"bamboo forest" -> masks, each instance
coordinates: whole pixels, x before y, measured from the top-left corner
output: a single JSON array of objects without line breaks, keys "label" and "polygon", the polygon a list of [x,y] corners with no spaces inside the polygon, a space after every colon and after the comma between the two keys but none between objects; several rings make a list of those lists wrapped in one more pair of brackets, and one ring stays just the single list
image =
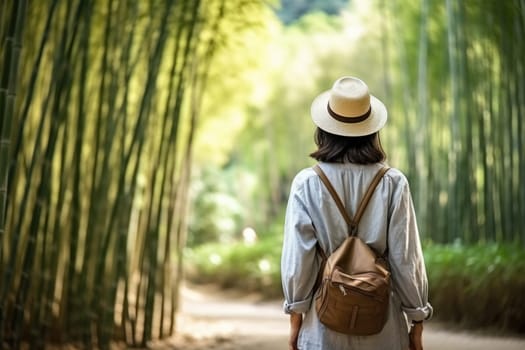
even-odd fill
[{"label": "bamboo forest", "polygon": [[299,170],[315,164],[309,155],[315,148],[310,110],[312,99],[344,74],[361,77],[388,108],[388,124],[380,135],[390,165],[401,170],[409,180],[429,274],[430,296],[438,319],[472,328],[497,326],[505,331],[525,333],[525,15],[525,0],[149,0],[0,0],[0,348],[51,348],[58,345],[79,348],[148,347],[151,341],[173,337],[177,334],[182,285],[188,281],[263,292],[267,297],[282,300],[279,265],[284,213],[292,180]]}]

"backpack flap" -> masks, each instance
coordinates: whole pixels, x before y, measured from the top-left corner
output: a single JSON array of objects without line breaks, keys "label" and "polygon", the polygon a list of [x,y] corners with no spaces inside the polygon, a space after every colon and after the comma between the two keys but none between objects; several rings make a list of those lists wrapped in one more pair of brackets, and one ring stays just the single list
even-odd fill
[{"label": "backpack flap", "polygon": [[334,284],[341,284],[350,288],[355,288],[364,292],[371,292],[376,294],[381,297],[388,296],[390,276],[390,272],[382,266],[376,263],[377,259],[375,254],[361,239],[354,237],[348,237],[340,247],[328,258],[327,265],[324,269],[325,273],[330,273],[330,276],[325,276],[325,278]]},{"label": "backpack flap", "polygon": [[[344,242],[329,256],[327,263],[332,265],[333,268],[340,268],[347,271],[352,271],[356,273],[373,272],[385,275],[389,273],[388,270],[383,267],[376,265],[378,258],[375,252],[365,243],[358,237],[351,236],[346,238]],[[356,257],[360,257],[357,260]]]}]

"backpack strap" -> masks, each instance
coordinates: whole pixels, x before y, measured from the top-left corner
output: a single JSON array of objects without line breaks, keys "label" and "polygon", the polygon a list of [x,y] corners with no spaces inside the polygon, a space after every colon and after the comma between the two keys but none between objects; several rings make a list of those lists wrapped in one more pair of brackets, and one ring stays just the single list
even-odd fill
[{"label": "backpack strap", "polygon": [[339,196],[326,175],[319,165],[317,164],[312,168],[318,175],[325,186],[328,190],[335,202],[339,210],[347,224],[349,229],[354,225],[346,210]]},{"label": "backpack strap", "polygon": [[351,220],[339,196],[326,175],[319,165],[317,163],[312,169],[317,173],[334,200],[338,208],[349,227],[349,236],[356,236],[359,222],[375,189],[383,176],[390,168],[384,165],[376,174],[369,186],[365,194],[358,207],[354,220]]},{"label": "backpack strap", "polygon": [[369,186],[357,210],[353,221],[354,227],[351,227],[357,232],[357,227],[362,216],[375,189],[380,181],[384,175],[390,168],[385,166],[383,166],[376,174]]}]

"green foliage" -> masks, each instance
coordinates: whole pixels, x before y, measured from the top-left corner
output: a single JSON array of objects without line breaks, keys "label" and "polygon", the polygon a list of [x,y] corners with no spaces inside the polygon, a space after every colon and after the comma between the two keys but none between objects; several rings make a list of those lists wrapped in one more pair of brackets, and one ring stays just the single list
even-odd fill
[{"label": "green foliage", "polygon": [[466,246],[460,244],[448,245],[439,245],[429,244],[424,248],[430,287],[430,298],[435,310],[435,317],[442,320],[451,321],[462,324],[468,327],[494,327],[522,333],[525,332],[525,250],[519,245],[505,245],[497,244]]},{"label": "green foliage", "polygon": [[266,297],[276,298],[282,295],[280,285],[280,256],[282,241],[279,227],[275,227],[271,232],[264,232],[254,244],[241,241],[227,244],[210,243],[193,248],[187,248],[185,253],[186,263],[186,271],[188,279],[195,283],[215,283],[224,288],[236,288],[248,292],[257,292]]},{"label": "green foliage", "polygon": [[188,230],[188,234],[187,245],[191,247],[205,243],[212,242],[220,242],[231,241],[240,232],[241,222],[244,212],[236,189],[237,185],[234,181],[232,176],[225,176],[224,171],[219,177],[219,170],[211,166],[202,170],[202,173],[195,174],[195,178],[192,182],[193,203]]},{"label": "green foliage", "polygon": [[210,244],[189,251],[186,256],[191,264],[188,270],[188,276],[191,281],[197,283],[216,283],[224,288],[237,288],[247,292],[251,291],[258,292],[267,297],[277,297],[281,294],[280,287],[280,268],[279,261],[274,258],[278,253],[273,242],[264,241],[251,246],[240,243],[236,243],[228,245]]}]

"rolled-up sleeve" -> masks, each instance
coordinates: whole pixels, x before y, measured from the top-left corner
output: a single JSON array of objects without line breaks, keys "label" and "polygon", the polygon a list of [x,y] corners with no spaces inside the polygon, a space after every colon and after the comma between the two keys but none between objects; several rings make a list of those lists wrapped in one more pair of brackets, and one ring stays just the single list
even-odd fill
[{"label": "rolled-up sleeve", "polygon": [[320,263],[316,253],[316,246],[317,240],[314,232],[314,228],[304,200],[303,192],[304,187],[293,182],[285,216],[284,235],[281,262],[281,274],[284,297],[284,313],[306,313],[309,309],[312,301],[313,293],[313,288],[315,284]]},{"label": "rolled-up sleeve", "polygon": [[432,307],[428,300],[428,284],[425,265],[419,235],[413,204],[408,183],[403,176],[403,181],[396,186],[393,194],[391,215],[388,227],[388,237],[389,257],[394,285],[394,289],[401,301],[402,307],[409,321],[419,321],[431,318],[433,311]]}]

